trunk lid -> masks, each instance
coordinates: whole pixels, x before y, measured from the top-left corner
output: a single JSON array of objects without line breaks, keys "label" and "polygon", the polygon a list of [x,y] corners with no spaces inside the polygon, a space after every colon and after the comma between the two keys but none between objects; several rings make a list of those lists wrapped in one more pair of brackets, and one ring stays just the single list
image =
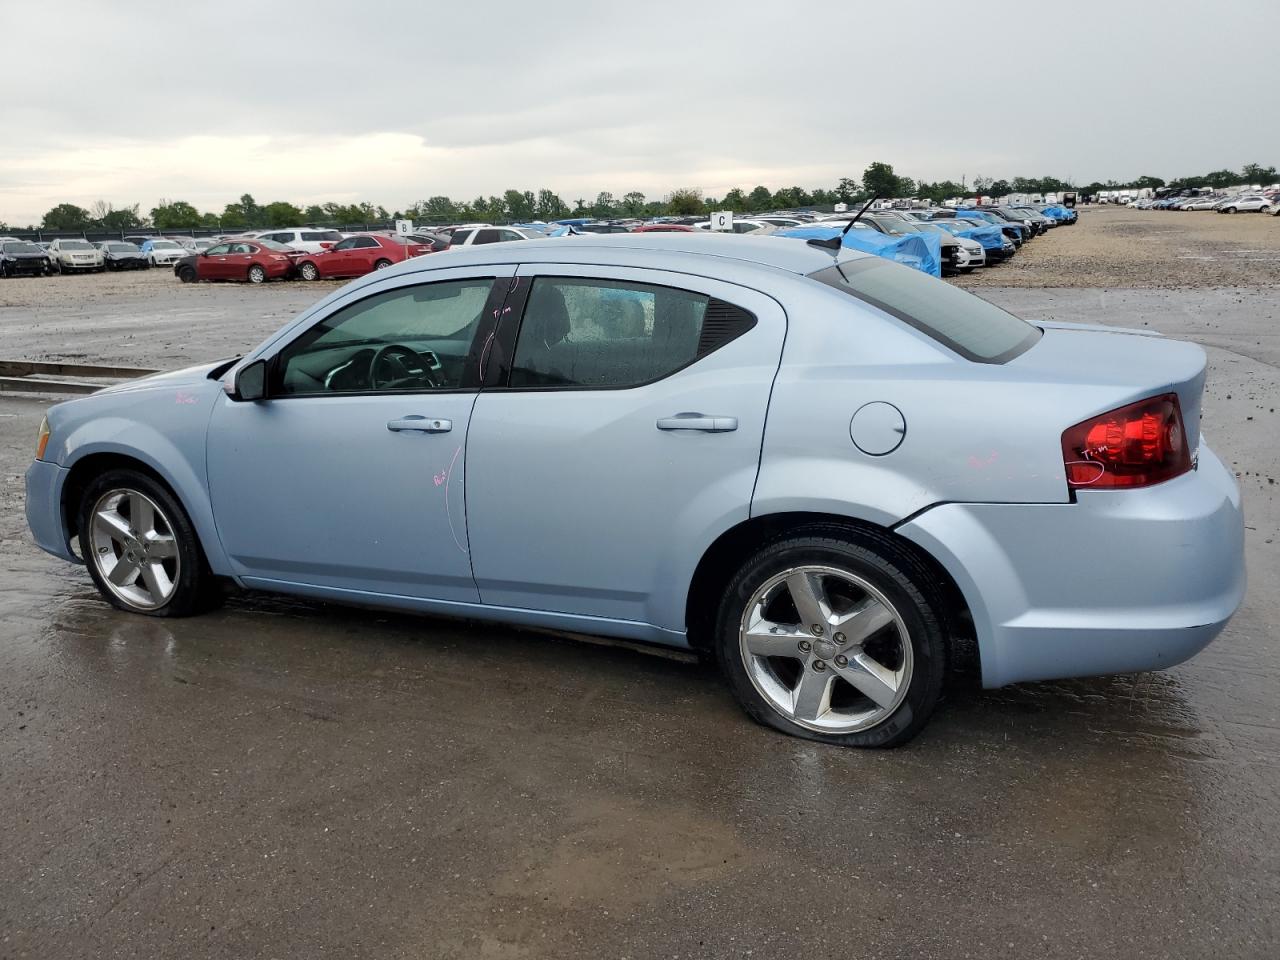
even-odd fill
[{"label": "trunk lid", "polygon": [[1044,332],[1040,342],[1004,366],[1017,379],[1081,387],[1080,403],[1063,404],[1069,421],[1062,424],[1063,428],[1136,401],[1172,391],[1178,395],[1188,445],[1194,458],[1199,448],[1201,411],[1207,361],[1205,351],[1196,344],[1166,338],[1152,332],[1102,326],[1054,322],[1038,324]]}]

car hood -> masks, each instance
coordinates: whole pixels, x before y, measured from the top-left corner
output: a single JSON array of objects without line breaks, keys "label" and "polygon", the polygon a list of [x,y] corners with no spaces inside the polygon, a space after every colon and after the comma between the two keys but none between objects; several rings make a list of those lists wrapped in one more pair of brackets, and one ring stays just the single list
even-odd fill
[{"label": "car hood", "polygon": [[208,379],[209,373],[228,362],[224,359],[216,362],[206,363],[177,370],[159,373],[131,380],[102,389],[90,395],[94,397],[139,391],[175,389],[182,387],[196,388],[212,382],[217,383]]}]

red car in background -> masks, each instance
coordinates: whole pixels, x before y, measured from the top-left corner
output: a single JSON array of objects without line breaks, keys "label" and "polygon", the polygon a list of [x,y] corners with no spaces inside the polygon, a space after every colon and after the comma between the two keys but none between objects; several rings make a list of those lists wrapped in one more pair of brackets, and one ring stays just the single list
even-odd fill
[{"label": "red car in background", "polygon": [[296,261],[302,254],[287,247],[269,240],[248,239],[226,241],[213,245],[203,252],[178,260],[174,266],[175,275],[184,282],[223,280],[262,283],[269,279],[282,279],[294,275]]},{"label": "red car in background", "polygon": [[304,254],[298,261],[298,274],[305,280],[356,277],[417,256],[433,252],[432,246],[396,236],[377,234],[359,234],[342,240],[325,252]]}]

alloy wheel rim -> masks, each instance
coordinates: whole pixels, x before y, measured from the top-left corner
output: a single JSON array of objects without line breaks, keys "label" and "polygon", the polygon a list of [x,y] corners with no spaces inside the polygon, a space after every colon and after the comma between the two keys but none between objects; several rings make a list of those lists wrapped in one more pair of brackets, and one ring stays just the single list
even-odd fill
[{"label": "alloy wheel rim", "polygon": [[813,565],[790,568],[768,579],[751,597],[740,624],[740,655],[753,686],[774,710],[791,722],[817,732],[836,735],[853,733],[874,727],[892,715],[905,697],[913,676],[914,658],[909,633],[899,612],[879,590],[859,576],[833,567]]},{"label": "alloy wheel rim", "polygon": [[115,489],[102,495],[92,508],[90,537],[92,560],[103,581],[114,596],[131,607],[147,610],[160,608],[174,596],[182,567],[175,534],[169,518],[156,502],[139,491],[128,489]]}]

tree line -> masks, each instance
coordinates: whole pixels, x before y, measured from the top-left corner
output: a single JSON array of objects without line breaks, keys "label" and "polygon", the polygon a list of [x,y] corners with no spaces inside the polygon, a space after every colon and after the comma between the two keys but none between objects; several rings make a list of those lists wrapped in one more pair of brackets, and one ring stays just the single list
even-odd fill
[{"label": "tree line", "polygon": [[[60,203],[45,214],[39,229],[60,232],[99,230],[125,231],[145,227],[161,230],[204,229],[229,231],[256,228],[282,228],[314,224],[344,225],[382,223],[401,218],[433,223],[550,221],[574,216],[602,218],[697,215],[724,208],[738,213],[862,203],[871,196],[926,199],[935,202],[962,196],[1060,192],[1073,189],[1084,193],[1131,188],[1222,188],[1241,183],[1269,184],[1277,180],[1276,168],[1247,163],[1240,172],[1224,170],[1170,180],[1145,175],[1126,183],[1111,181],[1079,185],[1054,177],[998,179],[976,175],[971,184],[949,180],[930,182],[899,175],[889,163],[873,162],[859,178],[842,177],[834,186],[806,189],[796,185],[772,190],[760,184],[752,189],[732,188],[721,198],[706,196],[699,188],[675,188],[661,200],[649,200],[643,192],[632,191],[619,196],[603,190],[593,200],[578,198],[569,204],[552,190],[505,190],[501,195],[479,196],[470,201],[456,201],[441,194],[394,211],[370,203],[297,205],[283,200],[259,205],[248,192],[218,212],[201,212],[185,200],[162,200],[144,216],[138,203],[118,207],[100,200],[87,209],[71,203]],[[0,230],[11,229],[0,222]]]}]

